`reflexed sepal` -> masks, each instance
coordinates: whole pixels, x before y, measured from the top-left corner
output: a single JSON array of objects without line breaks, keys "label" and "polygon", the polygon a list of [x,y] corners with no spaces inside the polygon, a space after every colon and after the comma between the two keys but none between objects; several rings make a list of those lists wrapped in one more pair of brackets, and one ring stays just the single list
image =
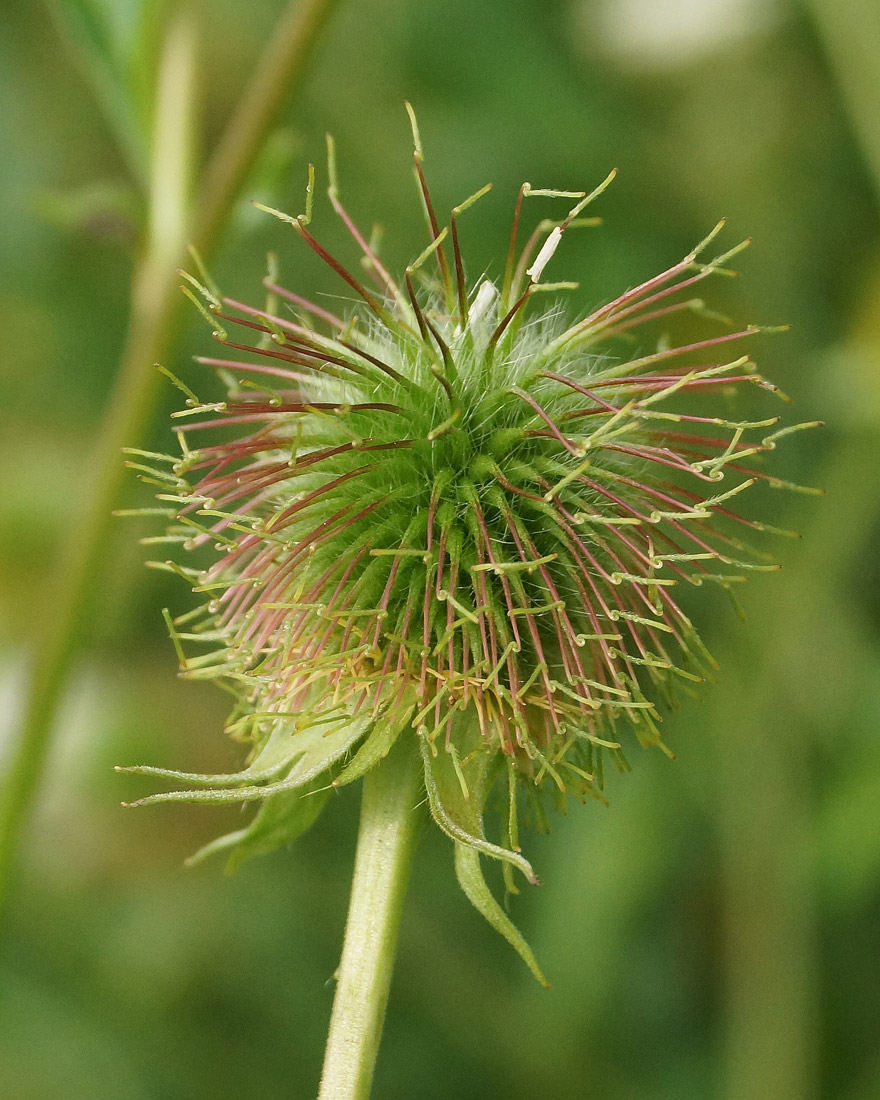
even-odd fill
[{"label": "reflexed sepal", "polygon": [[[424,737],[420,738],[430,810],[436,822],[455,842],[455,867],[458,881],[469,900],[491,925],[512,945],[541,984],[548,985],[529,946],[493,896],[485,880],[480,863],[480,856],[485,855],[501,861],[506,872],[514,868],[520,870],[531,884],[537,884],[538,880],[529,862],[517,851],[494,844],[486,838],[483,823],[483,811],[494,782],[499,776],[499,755],[480,743],[478,731],[470,731],[473,749],[462,763],[451,745],[449,751],[429,744]],[[461,731],[460,738],[467,739],[468,734]]]},{"label": "reflexed sepal", "polygon": [[[287,734],[290,744],[288,757],[273,760],[274,775],[292,761],[292,765],[281,778],[262,786],[252,784],[257,774],[264,776],[267,770],[256,772],[252,769],[261,761],[276,739],[272,755],[281,750],[276,747],[283,736],[276,727],[266,746],[252,766],[234,776],[213,776],[171,772],[148,767],[132,767],[121,770],[182,780],[199,785],[199,789],[164,792],[144,797],[128,805],[139,806],[163,802],[188,802],[205,804],[231,802],[245,802],[265,799],[272,795],[301,789],[324,774],[362,738],[372,724],[372,718],[366,714],[354,716],[345,713],[332,725],[322,723],[291,731]],[[284,725],[290,731],[290,725],[280,721]],[[232,786],[235,782],[246,785]]]},{"label": "reflexed sepal", "polygon": [[489,789],[489,771],[494,761],[490,751],[485,749],[474,754],[465,769],[455,758],[454,751],[435,750],[421,737],[421,748],[425,770],[425,780],[431,814],[441,829],[454,840],[482,854],[508,863],[520,870],[531,884],[538,884],[538,879],[529,862],[519,853],[494,844],[486,838],[481,815]]},{"label": "reflexed sepal", "polygon": [[456,841],[455,846],[455,866],[458,882],[468,899],[485,918],[514,948],[540,983],[549,989],[549,983],[543,974],[532,950],[493,896],[482,873],[479,850]]}]

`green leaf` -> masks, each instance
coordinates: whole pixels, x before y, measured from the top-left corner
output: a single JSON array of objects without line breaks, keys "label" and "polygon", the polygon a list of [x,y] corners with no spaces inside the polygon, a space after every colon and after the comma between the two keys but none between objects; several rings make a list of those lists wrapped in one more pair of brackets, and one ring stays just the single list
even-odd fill
[{"label": "green leaf", "polygon": [[218,852],[233,849],[226,867],[227,873],[233,873],[246,860],[252,857],[269,853],[284,845],[291,843],[311,827],[321,812],[330,793],[330,786],[311,785],[312,789],[287,791],[267,797],[247,827],[218,838],[206,845],[186,861],[191,866]]},{"label": "green leaf", "polygon": [[425,772],[425,779],[431,813],[439,827],[455,841],[490,857],[504,861],[519,869],[531,884],[537,884],[538,880],[531,865],[521,854],[490,842],[485,836],[482,820],[482,812],[489,789],[489,770],[493,761],[488,752],[478,752],[471,761],[465,778],[467,793],[463,790],[460,776],[465,773],[456,770],[453,754],[440,750],[434,756],[431,748],[424,739],[420,739]]},{"label": "green leaf", "polygon": [[458,881],[467,898],[492,926],[513,946],[540,984],[549,988],[549,984],[542,972],[533,952],[518,930],[504,912],[492,894],[483,876],[478,849],[460,842],[455,842],[455,868]]}]

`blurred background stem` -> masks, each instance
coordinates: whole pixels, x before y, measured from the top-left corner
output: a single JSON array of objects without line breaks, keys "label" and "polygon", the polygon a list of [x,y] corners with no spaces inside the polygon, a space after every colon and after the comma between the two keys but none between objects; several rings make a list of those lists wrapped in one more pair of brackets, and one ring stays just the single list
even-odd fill
[{"label": "blurred background stem", "polygon": [[814,894],[817,848],[809,806],[809,746],[794,699],[793,670],[812,665],[809,648],[831,618],[840,577],[848,573],[861,550],[868,531],[850,520],[869,499],[880,500],[880,469],[876,461],[876,432],[847,434],[837,445],[820,477],[827,494],[803,550],[786,575],[785,600],[778,602],[764,627],[759,676],[752,676],[740,695],[749,702],[717,732],[718,782],[714,797],[720,837],[726,1003],[724,1100],[807,1100],[820,1095],[820,1060],[817,904]]},{"label": "blurred background stem", "polygon": [[837,0],[832,4],[819,0],[804,0],[831,68],[855,137],[869,169],[877,198],[880,203],[880,112],[876,109],[880,91],[880,70],[877,65],[880,54],[880,6],[873,0]]},{"label": "blurred background stem", "polygon": [[204,173],[204,182],[192,207],[196,215],[190,220],[187,203],[194,83],[194,34],[187,6],[178,5],[168,27],[157,80],[147,239],[133,275],[129,328],[116,382],[92,462],[88,466],[79,522],[61,556],[52,598],[47,602],[44,631],[32,660],[21,732],[9,752],[0,800],[0,906],[7,896],[18,837],[36,793],[47,758],[55,714],[75,656],[88,631],[90,600],[109,537],[111,512],[120,495],[124,476],[121,448],[138,444],[148,428],[158,387],[154,363],[164,355],[174,335],[179,314],[178,268],[187,263],[186,239],[207,256],[235,202],[254,157],[291,90],[301,81],[322,29],[338,0],[292,0],[285,10]]},{"label": "blurred background stem", "polygon": [[[880,473],[876,460],[877,434],[854,432],[837,440],[818,479],[828,493],[807,542],[786,578],[786,601],[775,608],[774,619],[759,636],[765,639],[761,659],[743,664],[761,670],[740,691],[748,703],[717,732],[719,782],[715,795],[721,859],[720,882],[723,904],[725,1019],[722,1097],[726,1100],[809,1100],[820,1095],[820,1021],[817,902],[814,893],[817,847],[812,828],[808,774],[808,740],[792,700],[791,671],[811,665],[810,640],[820,637],[839,584],[862,549],[866,531],[865,502],[880,499]],[[876,195],[880,200],[880,120],[876,108],[880,91],[880,8],[868,0],[843,0],[830,6],[820,0],[805,0],[871,176]],[[865,327],[864,318],[855,318],[855,328]]]}]

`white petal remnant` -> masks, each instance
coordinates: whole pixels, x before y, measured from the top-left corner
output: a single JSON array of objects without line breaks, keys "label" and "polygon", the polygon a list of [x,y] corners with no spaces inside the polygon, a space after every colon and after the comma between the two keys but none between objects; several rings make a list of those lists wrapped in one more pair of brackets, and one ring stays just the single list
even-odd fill
[{"label": "white petal remnant", "polygon": [[473,302],[468,312],[468,327],[473,328],[496,323],[496,304],[499,297],[498,290],[490,279],[484,279],[479,286]]},{"label": "white petal remnant", "polygon": [[538,283],[545,267],[553,256],[562,238],[562,228],[558,226],[551,231],[533,263],[526,273],[533,283]]}]

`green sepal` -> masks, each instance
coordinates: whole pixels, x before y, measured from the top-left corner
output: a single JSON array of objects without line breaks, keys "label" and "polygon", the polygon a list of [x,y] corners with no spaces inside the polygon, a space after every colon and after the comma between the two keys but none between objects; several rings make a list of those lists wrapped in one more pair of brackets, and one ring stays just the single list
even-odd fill
[{"label": "green sepal", "polygon": [[549,983],[541,970],[532,950],[493,896],[483,875],[478,849],[460,842],[455,842],[455,868],[458,881],[467,898],[497,932],[501,934],[518,953],[539,983],[549,989]]},{"label": "green sepal", "polygon": [[393,707],[378,719],[369,735],[343,770],[333,782],[334,787],[344,786],[362,776],[385,758],[397,740],[410,718],[414,709],[414,703],[404,708]]},{"label": "green sepal", "polygon": [[312,789],[287,791],[267,797],[248,826],[218,838],[204,846],[186,861],[188,865],[194,865],[219,852],[233,849],[226,865],[226,873],[233,874],[244,861],[252,857],[266,854],[294,841],[311,827],[321,812],[330,793],[330,786],[313,784]]},{"label": "green sepal", "polygon": [[[273,756],[273,765],[269,775],[275,774],[289,761],[295,761],[283,779],[262,786],[250,785],[229,789],[217,783],[207,789],[164,792],[147,796],[127,805],[139,806],[165,802],[187,802],[205,804],[254,801],[267,798],[271,795],[303,788],[328,770],[330,766],[346,754],[365,733],[371,722],[370,715],[347,716],[335,729],[323,723],[306,727],[287,734],[291,748],[286,762],[282,756],[275,758],[276,745],[271,752],[272,736],[252,766],[263,760],[266,754]],[[236,779],[250,781],[265,773],[245,769]],[[195,782],[207,783],[217,779],[228,781],[231,777],[195,776]],[[154,770],[139,768],[129,770],[154,774]]]},{"label": "green sepal", "polygon": [[485,836],[482,820],[482,812],[488,792],[490,768],[493,762],[488,751],[477,752],[468,765],[467,793],[463,790],[460,778],[461,770],[456,769],[453,754],[441,750],[434,753],[424,738],[419,738],[424,765],[425,779],[430,809],[435,822],[451,839],[487,856],[509,863],[521,871],[531,884],[537,884],[538,880],[531,865],[521,854],[490,842]]},{"label": "green sepal", "polygon": [[279,718],[274,724],[268,738],[259,749],[250,764],[239,772],[214,774],[195,773],[150,766],[128,766],[115,768],[120,772],[157,777],[186,783],[193,786],[219,788],[242,786],[273,778],[283,769],[291,764],[304,750],[298,738],[300,731],[296,722]]}]

